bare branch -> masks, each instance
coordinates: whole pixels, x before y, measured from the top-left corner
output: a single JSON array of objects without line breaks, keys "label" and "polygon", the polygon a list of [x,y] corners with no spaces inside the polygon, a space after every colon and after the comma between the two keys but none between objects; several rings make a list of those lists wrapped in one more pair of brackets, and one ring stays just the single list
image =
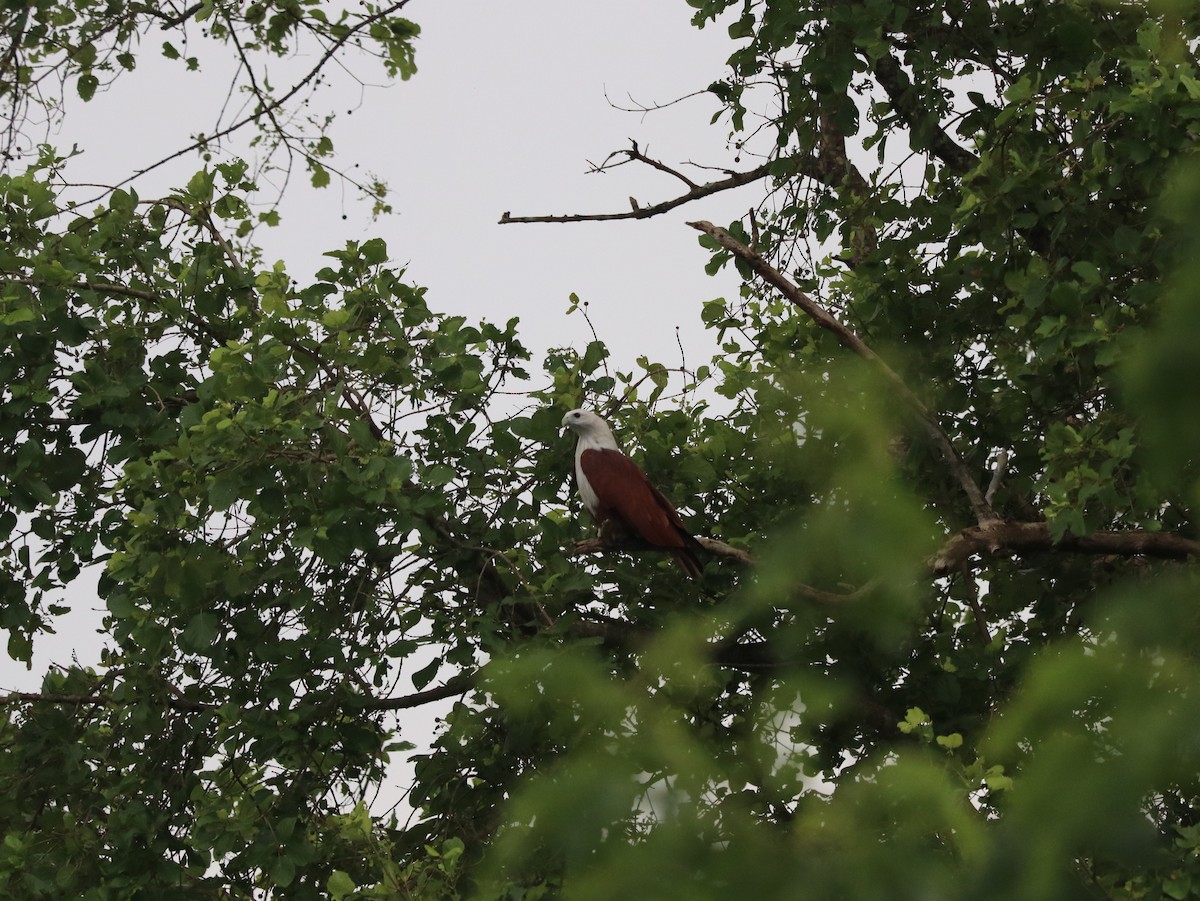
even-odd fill
[{"label": "bare branch", "polygon": [[857,334],[839,321],[809,295],[802,291],[758,253],[731,236],[728,232],[705,220],[686,224],[708,235],[722,247],[744,261],[764,280],[810,317],[819,326],[834,334],[840,343],[874,365],[918,415],[928,434],[963,490],[978,522],[983,523],[996,518],[982,492],[955,451],[949,438],[938,422],[935,414],[916,395],[893,369],[867,346]]},{"label": "bare branch", "polygon": [[[557,223],[650,218],[709,195],[741,186],[770,175],[774,160],[769,161],[754,169],[744,172],[719,169],[728,177],[699,185],[682,172],[643,153],[636,142],[631,140],[631,148],[612,152],[599,164],[590,164],[592,173],[604,172],[634,162],[642,163],[682,181],[688,188],[687,192],[672,199],[649,206],[641,206],[634,198],[630,198],[632,210],[618,213],[513,216],[507,211],[500,217],[499,224],[520,223]],[[847,157],[844,137],[838,131],[829,117],[823,117],[818,142],[819,154],[788,158],[787,162],[794,167],[789,173],[813,179],[836,191],[848,191],[859,198],[869,192],[869,184]],[[875,247],[876,237],[873,226],[863,225],[854,235],[853,262],[859,260]]]},{"label": "bare branch", "polygon": [[[645,219],[662,214],[692,201],[751,183],[770,174],[770,162],[752,170],[732,173],[727,178],[695,186],[680,196],[652,205],[620,213],[582,214],[527,216],[511,216],[509,212],[503,212],[499,224],[526,223],[557,223],[635,219]],[[686,181],[686,177],[665,167],[655,166],[663,168]]]},{"label": "bare branch", "polygon": [[710,92],[706,89],[692,92],[663,103],[644,104],[633,98],[631,94],[627,93],[631,107],[626,107],[616,103],[611,99],[605,88],[604,95],[606,100],[612,108],[624,112],[645,114],[666,109],[693,98],[710,96]]},{"label": "bare branch", "polygon": [[[659,161],[649,157],[641,152],[636,141],[631,140],[631,149],[617,152],[627,157],[625,162],[638,161],[681,180],[689,189],[695,189],[699,186],[692,180],[681,172]],[[602,167],[596,171],[602,171]]]}]

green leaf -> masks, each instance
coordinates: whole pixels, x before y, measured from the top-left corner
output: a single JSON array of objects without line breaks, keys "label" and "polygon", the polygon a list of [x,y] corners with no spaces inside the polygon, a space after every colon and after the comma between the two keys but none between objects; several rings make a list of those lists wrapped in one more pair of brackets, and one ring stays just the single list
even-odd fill
[{"label": "green leaf", "polygon": [[357,886],[351,877],[345,872],[341,870],[334,870],[327,881],[326,886],[333,901],[340,901],[353,893],[357,890]]},{"label": "green leaf", "polygon": [[[207,494],[209,502],[214,510],[219,511],[227,510],[241,498],[242,485],[240,480],[234,473],[216,475],[210,479],[207,485]],[[221,422],[228,423],[229,419]]]},{"label": "green leaf", "polygon": [[89,71],[82,74],[77,81],[76,86],[79,97],[85,101],[90,101],[93,97],[99,85],[99,79],[91,72]]},{"label": "green leaf", "polygon": [[360,249],[363,258],[368,264],[377,265],[387,262],[387,249],[386,242],[380,238],[372,238],[363,243]]},{"label": "green leaf", "polygon": [[448,466],[440,464],[436,464],[425,469],[422,474],[422,481],[427,484],[434,487],[445,485],[452,481],[455,477],[456,473],[454,469]]},{"label": "green leaf", "polygon": [[754,33],[754,28],[756,23],[755,19],[751,14],[747,13],[728,27],[728,34],[730,38],[735,40],[752,37]]},{"label": "green leaf", "polygon": [[13,660],[25,663],[27,670],[31,668],[33,649],[33,643],[30,635],[22,631],[10,630],[6,645],[8,656]]},{"label": "green leaf", "polygon": [[201,652],[206,651],[212,644],[217,635],[220,622],[219,616],[212,612],[202,612],[190,618],[180,637],[180,646],[186,650]]},{"label": "green leaf", "polygon": [[936,737],[936,742],[939,746],[949,750],[953,750],[962,746],[963,742],[963,736],[959,733],[951,733],[947,735],[940,735]]},{"label": "green leaf", "polygon": [[1097,285],[1101,283],[1102,277],[1100,270],[1094,263],[1087,261],[1077,261],[1071,266],[1072,271],[1083,280],[1087,284]]},{"label": "green leaf", "polygon": [[12,325],[35,320],[37,317],[35,310],[27,306],[14,309],[0,317],[0,323],[7,325]]},{"label": "green leaf", "polygon": [[424,688],[431,683],[436,676],[441,666],[442,662],[440,658],[435,658],[426,665],[412,675],[412,682],[415,688],[419,690]]},{"label": "green leaf", "polygon": [[279,888],[287,888],[295,878],[296,868],[295,863],[289,858],[285,856],[278,856],[272,862],[268,871],[268,876],[273,886]]}]

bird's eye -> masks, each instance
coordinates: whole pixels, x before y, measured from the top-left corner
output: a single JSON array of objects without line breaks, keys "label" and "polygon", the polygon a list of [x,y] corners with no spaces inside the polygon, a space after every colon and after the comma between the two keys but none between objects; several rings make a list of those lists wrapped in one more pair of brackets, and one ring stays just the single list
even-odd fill
[{"label": "bird's eye", "polygon": [[581,418],[581,413],[576,411],[573,415],[574,418],[577,419]]}]

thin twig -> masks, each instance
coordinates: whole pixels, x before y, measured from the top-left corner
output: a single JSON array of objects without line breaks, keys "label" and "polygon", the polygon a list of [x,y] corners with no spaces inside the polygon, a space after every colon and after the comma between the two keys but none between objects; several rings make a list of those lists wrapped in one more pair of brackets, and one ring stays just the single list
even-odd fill
[{"label": "thin twig", "polygon": [[631,149],[617,151],[610,155],[608,159],[620,155],[626,158],[624,162],[607,166],[608,160],[599,166],[594,168],[594,172],[602,172],[620,165],[635,161],[643,163],[657,170],[681,180],[690,189],[698,188],[698,184],[681,172],[659,161],[649,157],[642,153],[636,141],[631,139]]},{"label": "thin twig", "polygon": [[964,558],[960,570],[968,602],[973,612],[976,626],[982,642],[986,646],[991,643],[991,636],[987,625],[986,618],[981,602],[978,585],[968,563]]},{"label": "thin twig", "polygon": [[364,17],[330,44],[314,66],[283,95],[213,134],[204,136],[179,150],[135,172],[114,187],[121,187],[152,171],[188,153],[211,145],[257,119],[262,115],[280,108],[309,84],[320,72],[341,47],[356,37],[365,29],[396,12],[408,4],[411,0],[400,0],[368,16]]}]

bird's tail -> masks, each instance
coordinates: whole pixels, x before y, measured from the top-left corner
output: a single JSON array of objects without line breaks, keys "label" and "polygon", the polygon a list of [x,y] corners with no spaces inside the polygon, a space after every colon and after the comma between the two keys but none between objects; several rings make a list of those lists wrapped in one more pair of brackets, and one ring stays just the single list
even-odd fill
[{"label": "bird's tail", "polygon": [[703,568],[701,555],[705,553],[703,546],[691,535],[681,529],[681,536],[685,543],[684,547],[672,550],[672,555],[676,563],[690,579],[697,579],[701,576]]}]

